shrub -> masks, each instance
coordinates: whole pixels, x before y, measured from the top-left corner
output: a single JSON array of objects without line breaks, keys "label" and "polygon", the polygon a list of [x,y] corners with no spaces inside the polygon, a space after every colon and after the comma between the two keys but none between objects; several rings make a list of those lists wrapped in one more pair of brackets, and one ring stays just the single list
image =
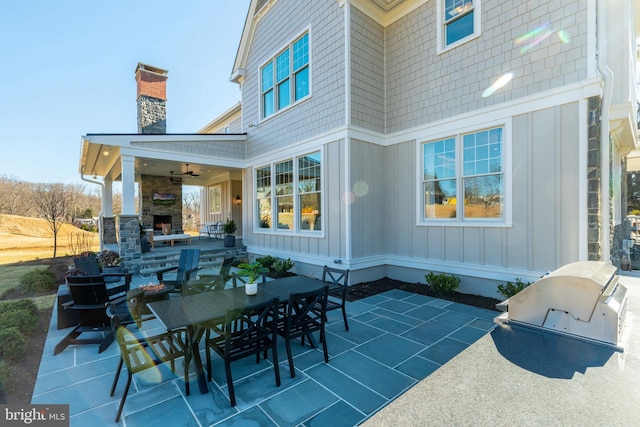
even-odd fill
[{"label": "shrub", "polygon": [[20,279],[20,288],[26,292],[43,292],[52,290],[56,288],[56,279],[54,273],[47,269],[37,269],[24,274]]},{"label": "shrub", "polygon": [[425,277],[426,283],[429,287],[435,294],[439,296],[443,296],[451,294],[458,288],[460,282],[459,278],[451,274],[448,275],[444,273],[436,274],[430,271]]},{"label": "shrub", "polygon": [[275,263],[273,264],[272,271],[276,277],[280,277],[285,275],[289,270],[293,268],[294,262],[289,258],[285,260],[283,259],[277,259]]},{"label": "shrub", "polygon": [[257,258],[256,259],[255,261],[260,263],[265,268],[269,269],[269,271],[273,271],[274,267],[274,265],[278,260],[279,259],[270,255],[266,256]]},{"label": "shrub", "polygon": [[0,390],[7,391],[13,390],[10,381],[12,377],[12,369],[11,365],[0,359]]},{"label": "shrub", "polygon": [[516,278],[515,282],[508,282],[498,285],[498,292],[502,295],[507,299],[515,295],[524,289],[532,283],[530,282],[523,283],[520,278]]},{"label": "shrub", "polygon": [[37,325],[39,315],[37,307],[33,301],[29,300],[19,300],[0,304],[0,330],[11,328],[15,328],[23,333],[33,331]]},{"label": "shrub", "polygon": [[16,360],[20,359],[24,352],[26,339],[22,333],[15,327],[12,327],[0,330],[0,355],[3,359]]}]

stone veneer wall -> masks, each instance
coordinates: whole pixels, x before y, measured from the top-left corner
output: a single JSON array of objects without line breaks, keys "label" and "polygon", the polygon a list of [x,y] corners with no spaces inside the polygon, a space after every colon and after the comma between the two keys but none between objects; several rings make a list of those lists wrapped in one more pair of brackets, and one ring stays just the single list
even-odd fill
[{"label": "stone veneer wall", "polygon": [[118,243],[117,237],[116,224],[116,217],[101,217],[102,222],[101,226],[102,238],[102,242],[105,244],[114,244]]},{"label": "stone veneer wall", "polygon": [[[172,229],[183,229],[182,218],[182,185],[178,185],[171,183],[168,177],[142,175],[140,183],[140,210],[141,214],[140,218],[144,226],[149,226],[153,227],[153,215],[170,215],[172,218]],[[176,203],[172,205],[157,205],[153,204],[153,193],[163,193],[174,194]]]},{"label": "stone veneer wall", "polygon": [[139,133],[146,134],[166,134],[166,101],[148,96],[140,96],[137,101],[138,115],[138,127]]},{"label": "stone veneer wall", "polygon": [[119,250],[124,266],[123,268],[125,272],[129,272],[137,274],[139,271],[139,264],[142,253],[141,248],[141,243],[139,219],[136,215],[119,215]]},{"label": "stone veneer wall", "polygon": [[588,190],[588,260],[602,260],[601,246],[599,240],[601,226],[600,207],[600,194],[601,170],[600,166],[601,150],[600,128],[601,102],[600,97],[593,97],[588,100],[588,159],[587,168]]}]

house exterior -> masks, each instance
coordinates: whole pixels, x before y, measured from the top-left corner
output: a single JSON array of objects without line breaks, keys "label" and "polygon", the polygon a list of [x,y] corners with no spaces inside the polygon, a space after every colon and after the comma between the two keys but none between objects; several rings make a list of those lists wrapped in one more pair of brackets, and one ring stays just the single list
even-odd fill
[{"label": "house exterior", "polygon": [[[619,265],[624,258],[623,241],[625,156],[637,148],[636,33],[640,20],[640,4],[631,0],[532,1],[488,0],[253,0],[250,6],[231,77],[241,88],[241,132],[234,142],[217,133],[193,146],[184,144],[183,151],[207,148],[196,163],[226,167],[241,174],[243,242],[250,254],[292,258],[298,273],[316,275],[325,263],[351,269],[352,283],[384,277],[423,283],[426,271],[449,272],[461,277],[461,291],[495,296],[496,284],[519,277],[528,282],[566,263],[581,260],[610,260]],[[242,147],[230,163],[228,147]],[[226,192],[230,201],[238,186]]]}]

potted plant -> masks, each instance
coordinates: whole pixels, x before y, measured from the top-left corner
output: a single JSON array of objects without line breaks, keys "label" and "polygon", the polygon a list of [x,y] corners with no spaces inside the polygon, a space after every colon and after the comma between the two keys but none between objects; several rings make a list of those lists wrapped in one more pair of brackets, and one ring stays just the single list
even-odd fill
[{"label": "potted plant", "polygon": [[235,247],[235,236],[234,234],[237,228],[236,223],[229,217],[226,222],[223,226],[223,230],[225,235],[224,240],[224,247]]},{"label": "potted plant", "polygon": [[[100,266],[103,273],[122,273],[122,260],[118,252],[111,250],[105,249],[96,256],[96,258]],[[107,277],[104,282],[112,282],[121,280],[117,277]]]},{"label": "potted plant", "polygon": [[242,263],[238,265],[239,270],[238,274],[242,276],[247,277],[247,282],[245,286],[245,291],[247,295],[255,295],[257,292],[257,281],[262,273],[263,274],[268,273],[268,269],[264,267],[259,262],[255,261],[251,263]]}]

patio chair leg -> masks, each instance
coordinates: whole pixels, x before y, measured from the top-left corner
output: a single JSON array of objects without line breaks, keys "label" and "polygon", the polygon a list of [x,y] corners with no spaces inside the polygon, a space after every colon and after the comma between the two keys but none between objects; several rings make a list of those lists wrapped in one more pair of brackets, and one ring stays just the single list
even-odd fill
[{"label": "patio chair leg", "polygon": [[289,365],[291,378],[295,378],[295,370],[293,362],[292,352],[291,350],[290,339],[286,339],[286,347],[288,362]]},{"label": "patio chair leg", "polygon": [[73,343],[73,342],[81,333],[81,332],[74,330],[68,334],[55,346],[53,354],[56,355],[61,352],[68,346]]},{"label": "patio chair leg", "polygon": [[229,392],[230,404],[233,407],[237,406],[236,405],[235,393],[231,373],[231,369],[230,362],[227,358],[227,360],[225,360],[225,368],[228,388]]},{"label": "patio chair leg", "polygon": [[111,331],[109,331],[104,339],[100,344],[99,346],[98,353],[101,353],[108,348],[113,341],[114,341],[115,337],[114,333]]},{"label": "patio chair leg", "polygon": [[116,417],[115,422],[118,423],[120,419],[122,412],[126,399],[131,383],[133,374],[132,376],[131,372],[128,372],[128,377],[127,382],[119,408]]},{"label": "patio chair leg", "polygon": [[113,396],[117,385],[123,364],[123,359],[121,356],[120,358],[117,369],[115,373],[115,375],[110,394],[110,396]]},{"label": "patio chair leg", "polygon": [[346,332],[347,331],[349,331],[349,327],[347,318],[346,309],[344,304],[343,302],[342,310],[344,322]]}]

